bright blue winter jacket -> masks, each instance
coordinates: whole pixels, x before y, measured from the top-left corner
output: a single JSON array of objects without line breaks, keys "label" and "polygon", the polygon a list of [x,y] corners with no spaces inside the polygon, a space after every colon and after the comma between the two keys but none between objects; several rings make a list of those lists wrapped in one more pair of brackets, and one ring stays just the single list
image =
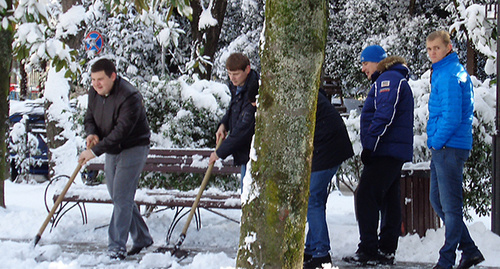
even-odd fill
[{"label": "bright blue winter jacket", "polygon": [[378,64],[377,71],[372,76],[372,80],[375,80],[366,99],[362,110],[361,119],[361,140],[363,148],[373,151],[372,156],[386,156],[391,157],[405,161],[411,161],[413,154],[413,121],[414,101],[412,92],[407,80],[409,72],[408,68],[403,63],[405,62],[402,57],[392,56],[383,60]]},{"label": "bright blue winter jacket", "polygon": [[439,149],[446,147],[471,150],[473,141],[472,128],[474,101],[473,86],[469,75],[459,61],[457,54],[453,52],[438,62],[432,65],[431,86],[431,91],[428,105],[429,117],[427,127],[427,132],[428,138],[427,143],[429,148]]}]

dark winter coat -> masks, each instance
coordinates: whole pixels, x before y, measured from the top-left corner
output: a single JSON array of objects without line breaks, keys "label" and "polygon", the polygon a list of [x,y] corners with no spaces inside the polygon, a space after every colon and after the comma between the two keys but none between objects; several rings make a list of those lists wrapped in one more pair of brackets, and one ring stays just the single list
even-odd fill
[{"label": "dark winter coat", "polygon": [[316,124],[314,136],[314,146],[311,172],[325,170],[341,164],[344,161],[354,155],[351,142],[348,135],[344,121],[338,112],[326,97],[324,92],[321,88],[318,94],[316,117]]},{"label": "dark winter coat", "polygon": [[104,153],[117,154],[123,150],[137,146],[149,145],[150,141],[150,131],[144,107],[142,101],[142,95],[128,82],[117,76],[112,89],[108,96],[105,97],[100,95],[91,87],[88,94],[88,107],[84,122],[85,128],[87,135],[96,134],[99,138],[99,143],[92,148],[93,153],[98,156]]},{"label": "dark winter coat", "polygon": [[444,146],[454,148],[470,150],[472,146],[473,139],[472,128],[474,104],[474,99],[473,86],[470,77],[463,66],[460,63],[456,53],[452,53],[438,62],[432,65],[433,70],[431,78],[431,92],[428,105],[429,113],[429,117],[427,127],[427,132],[428,138],[427,143],[429,148],[440,149]]},{"label": "dark winter coat", "polygon": [[386,156],[391,157],[405,161],[411,161],[413,153],[413,120],[414,102],[412,92],[407,80],[409,72],[408,68],[404,65],[405,61],[402,57],[393,56],[385,59],[380,62],[377,67],[377,72],[371,75],[374,82],[363,106],[361,117],[361,141],[363,148],[372,151],[372,157],[381,156]]},{"label": "dark winter coat", "polygon": [[251,70],[241,91],[236,95],[236,87],[230,81],[229,86],[232,98],[226,113],[219,124],[224,124],[225,127],[229,134],[216,152],[217,156],[223,159],[230,155],[233,156],[235,165],[242,165],[247,163],[249,159],[251,141],[255,131],[255,117],[256,107],[252,105],[249,99],[249,93],[257,93],[259,85],[259,76],[256,71]]}]

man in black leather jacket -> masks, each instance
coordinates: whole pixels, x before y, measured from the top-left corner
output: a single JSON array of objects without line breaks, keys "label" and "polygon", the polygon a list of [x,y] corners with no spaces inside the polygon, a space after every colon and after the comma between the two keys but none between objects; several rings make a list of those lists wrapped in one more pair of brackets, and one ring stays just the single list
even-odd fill
[{"label": "man in black leather jacket", "polygon": [[[110,258],[123,260],[127,254],[132,255],[139,253],[142,249],[153,244],[153,240],[145,223],[135,203],[134,198],[140,175],[146,161],[149,150],[150,138],[150,132],[141,94],[129,83],[117,75],[115,65],[109,59],[100,59],[92,65],[91,70],[92,86],[89,91],[88,107],[84,122],[87,135],[86,141],[87,149],[79,156],[79,162],[85,164],[88,160],[105,153],[105,175],[107,187],[114,206],[108,232],[108,249]],[[133,241],[132,249],[126,254],[126,246],[129,232]]]},{"label": "man in black leather jacket", "polygon": [[246,165],[249,160],[251,142],[255,129],[255,114],[256,110],[255,101],[259,86],[259,76],[257,72],[251,69],[248,57],[240,53],[233,53],[228,58],[226,62],[226,68],[230,79],[229,86],[231,93],[231,100],[225,115],[219,123],[219,127],[216,133],[216,141],[219,142],[220,138],[224,140],[220,146],[215,152],[211,154],[209,164],[214,163],[219,157],[223,159],[230,155],[233,155],[235,165],[241,166],[241,188],[246,169]]}]

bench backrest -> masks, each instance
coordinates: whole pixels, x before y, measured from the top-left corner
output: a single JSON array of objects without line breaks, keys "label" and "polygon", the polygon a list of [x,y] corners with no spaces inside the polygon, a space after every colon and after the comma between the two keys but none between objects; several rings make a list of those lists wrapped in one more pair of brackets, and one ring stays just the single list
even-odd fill
[{"label": "bench backrest", "polygon": [[[215,150],[211,149],[151,149],[150,151],[143,171],[152,171],[168,173],[205,173],[207,169],[209,156]],[[212,171],[213,174],[232,174],[240,172],[240,168],[233,165],[232,160],[223,160],[220,162],[216,162]],[[87,170],[104,170],[104,163],[92,163],[87,166]]]}]

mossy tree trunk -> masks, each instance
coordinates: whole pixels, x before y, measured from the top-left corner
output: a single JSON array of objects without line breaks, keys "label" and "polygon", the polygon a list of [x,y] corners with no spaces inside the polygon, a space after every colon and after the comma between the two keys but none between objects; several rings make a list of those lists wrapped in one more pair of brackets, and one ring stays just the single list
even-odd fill
[{"label": "mossy tree trunk", "polygon": [[[12,39],[13,35],[11,31],[0,28],[0,100],[0,160],[0,207],[5,207],[4,188],[4,183],[5,175],[7,175],[9,167],[8,163],[6,159],[7,155],[6,140],[6,133],[8,129],[7,118],[8,120],[9,105],[6,100],[9,93],[10,83],[10,75],[12,59]],[[8,7],[12,6],[12,0],[7,0],[6,3]]]},{"label": "mossy tree trunk", "polygon": [[261,86],[259,92],[259,106],[257,110],[255,142],[256,157],[251,164],[252,181],[249,197],[243,205],[239,247],[237,261],[237,268],[302,268],[309,183],[313,144],[316,104],[326,41],[327,27],[327,0],[266,0],[264,37],[261,54]]}]

